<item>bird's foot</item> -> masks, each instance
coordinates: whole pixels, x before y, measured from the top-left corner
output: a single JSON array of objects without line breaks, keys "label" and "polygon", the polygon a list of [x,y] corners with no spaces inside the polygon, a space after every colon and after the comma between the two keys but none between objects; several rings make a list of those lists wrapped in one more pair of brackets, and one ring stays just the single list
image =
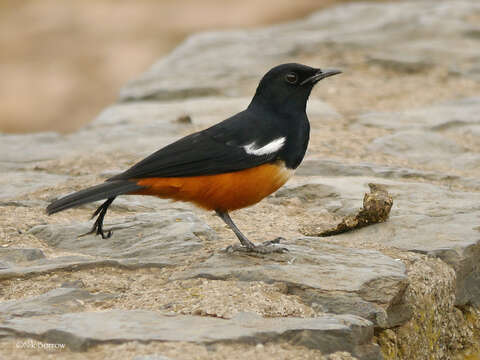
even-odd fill
[{"label": "bird's foot", "polygon": [[[261,244],[261,246],[268,246],[272,245],[274,246],[280,243],[280,242],[285,240],[286,239],[282,237],[278,237],[272,240],[266,241]],[[285,248],[284,248],[287,252],[289,250]]]},{"label": "bird's foot", "polygon": [[112,230],[106,230],[106,232],[102,230],[99,231],[98,229],[92,228],[92,230],[86,233],[79,235],[78,234],[78,238],[93,234],[98,235],[99,235],[103,238],[101,239],[107,239],[111,237],[113,233]]},{"label": "bird's foot", "polygon": [[89,232],[79,235],[78,238],[93,234],[97,235],[101,235],[102,239],[107,239],[111,237],[114,231],[110,230],[104,230],[103,228],[103,224],[98,222],[98,220],[97,220]]},{"label": "bird's foot", "polygon": [[275,253],[283,253],[288,252],[288,249],[283,247],[278,246],[281,240],[285,240],[284,238],[278,237],[276,239],[264,242],[259,245],[255,245],[252,243],[249,244],[249,246],[237,245],[231,245],[226,248],[227,253],[239,252],[248,253],[266,254]]},{"label": "bird's foot", "polygon": [[97,217],[90,231],[77,237],[81,237],[92,234],[100,235],[103,239],[107,239],[111,237],[113,233],[112,230],[108,230],[104,231],[103,228],[103,224],[104,218],[109,207],[113,201],[114,201],[115,197],[107,199],[102,205],[100,205],[97,209],[92,215],[92,219]]}]

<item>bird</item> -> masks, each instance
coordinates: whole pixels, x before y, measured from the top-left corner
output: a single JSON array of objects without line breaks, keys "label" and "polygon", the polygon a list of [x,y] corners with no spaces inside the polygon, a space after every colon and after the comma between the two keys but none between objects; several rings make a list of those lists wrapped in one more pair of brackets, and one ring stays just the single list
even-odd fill
[{"label": "bird", "polygon": [[309,143],[310,125],[306,112],[307,101],[314,86],[321,80],[342,73],[335,69],[322,69],[296,63],[288,63],[273,67],[262,77],[248,108],[210,127],[186,136],[154,152],[125,171],[108,179],[104,182],[68,195],[50,203],[46,209],[48,215],[95,201],[105,200],[91,216],[96,219],[90,231],[82,235],[95,234],[105,239],[111,237],[112,231],[103,229],[103,221],[109,207],[118,195],[147,195],[177,201],[189,202],[208,211],[214,211],[234,233],[240,242],[234,249],[244,251],[261,253],[280,252],[286,250],[277,246],[280,238],[255,245],[239,229],[230,217],[229,212],[256,204],[285,184],[303,160]]}]

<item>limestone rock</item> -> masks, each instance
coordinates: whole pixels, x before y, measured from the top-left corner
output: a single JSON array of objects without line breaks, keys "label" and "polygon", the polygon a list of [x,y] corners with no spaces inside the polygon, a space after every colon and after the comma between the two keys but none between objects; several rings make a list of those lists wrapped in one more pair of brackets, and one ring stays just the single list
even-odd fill
[{"label": "limestone rock", "polygon": [[128,218],[121,218],[106,223],[106,229],[111,228],[114,233],[111,238],[103,240],[94,235],[90,235],[79,238],[78,236],[88,231],[91,225],[86,223],[67,225],[40,225],[31,229],[30,233],[47,242],[51,247],[107,259],[116,259],[121,263],[126,265],[139,264],[159,264],[170,265],[178,263],[184,255],[201,248],[202,244],[202,238],[211,239],[215,238],[214,232],[191,212],[170,209],[158,214],[154,213],[140,213]]},{"label": "limestone rock", "polygon": [[86,290],[71,288],[58,288],[41,295],[25,299],[17,300],[11,300],[6,302],[0,303],[0,308],[1,318],[6,319],[20,317],[24,318],[44,315],[59,314],[76,311],[80,311],[84,309],[84,302],[92,301],[101,299],[112,295],[104,295],[100,294],[92,295]]},{"label": "limestone rock", "polygon": [[480,126],[480,120],[478,116],[480,110],[480,97],[472,97],[435,104],[427,107],[410,109],[398,112],[380,112],[361,114],[356,119],[356,124],[360,124],[365,126],[376,127],[393,130],[432,130],[437,132],[450,131],[457,131],[460,129],[467,129],[473,126]]},{"label": "limestone rock", "polygon": [[[456,191],[444,186],[424,183],[408,182],[400,182],[391,180],[365,177],[335,177],[329,178],[317,177],[307,179],[310,184],[320,183],[329,187],[335,198],[349,204],[356,203],[360,208],[362,190],[366,189],[367,184],[371,182],[380,182],[385,185],[394,198],[394,204],[388,221],[347,234],[338,235],[330,238],[337,243],[352,246],[356,244],[369,243],[422,253],[438,257],[455,268],[457,277],[456,305],[463,305],[470,302],[477,304],[480,297],[480,287],[477,279],[480,275],[479,268],[475,265],[479,255],[480,247],[480,242],[477,225],[480,212],[477,205],[480,201],[480,196],[479,192]],[[291,194],[295,194],[295,188],[301,189],[300,196],[304,193],[304,185],[300,182],[295,185],[287,185]]]},{"label": "limestone rock", "polygon": [[[480,61],[480,52],[476,39],[470,35],[478,30],[475,22],[464,21],[473,13],[480,11],[476,0],[464,0],[452,2],[431,0],[427,1],[405,1],[401,3],[356,3],[321,11],[304,20],[255,30],[241,30],[218,32],[209,32],[193,35],[166,57],[160,60],[141,76],[128,84],[121,92],[121,100],[144,99],[170,100],[181,98],[217,95],[239,96],[238,83],[261,75],[268,66],[293,60],[300,54],[312,54],[326,44],[339,47],[350,46],[367,52],[372,62],[401,71],[420,71],[428,68],[429,64],[441,64],[449,67],[460,75],[478,76],[474,64]],[[258,56],[260,50],[263,56]]]},{"label": "limestone rock", "polygon": [[[338,303],[349,303],[348,311],[373,321],[377,326],[385,327],[389,322],[386,309],[404,290],[407,284],[404,264],[376,251],[354,249],[325,243],[321,238],[303,238],[281,243],[290,250],[285,254],[260,259],[250,256],[242,256],[225,253],[218,253],[206,260],[181,274],[179,278],[203,277],[213,279],[222,279],[233,278],[243,281],[285,282],[290,292],[300,295],[309,304],[315,303],[319,310],[337,313],[342,313],[346,309],[340,305],[337,307],[334,301],[326,299],[325,294],[334,293]],[[352,303],[362,303],[365,305],[355,307]]]},{"label": "limestone rock", "polygon": [[18,265],[28,263],[36,260],[45,258],[44,253],[39,249],[14,248],[12,247],[0,247],[0,271],[4,270],[9,269]]},{"label": "limestone rock", "polygon": [[114,235],[109,239],[102,240],[93,235],[78,238],[92,227],[90,223],[38,225],[31,229],[29,233],[43,240],[53,248],[65,250],[79,255],[61,256],[50,259],[43,258],[25,263],[17,263],[0,270],[0,278],[8,278],[30,274],[44,273],[52,270],[82,268],[104,265],[134,267],[155,266],[160,267],[181,264],[183,260],[193,252],[201,248],[204,240],[208,241],[216,239],[216,234],[204,223],[190,211],[178,210],[171,208],[158,213],[139,213],[132,217],[118,218],[114,221],[106,221],[106,227],[114,229]]},{"label": "limestone rock", "polygon": [[407,156],[409,159],[422,164],[435,163],[441,164],[447,162],[449,165],[453,155],[457,156],[468,151],[462,146],[440,134],[411,130],[413,131],[404,131],[398,132],[392,135],[388,135],[374,140],[369,148],[373,152],[381,152],[399,157]]},{"label": "limestone rock", "polygon": [[[12,170],[12,171],[0,173],[0,186],[3,190],[0,194],[0,200],[10,199],[14,199],[20,196],[38,189],[46,187],[53,186],[66,180],[65,176],[36,171],[16,171]],[[13,178],[16,182],[11,182]]]},{"label": "limestone rock", "polygon": [[[17,318],[5,321],[0,325],[0,329],[26,336],[32,336],[53,343],[64,343],[74,350],[86,350],[93,345],[104,342],[151,341],[182,341],[200,343],[235,342],[240,343],[263,343],[269,341],[284,341],[320,350],[326,354],[338,351],[363,352],[362,346],[369,343],[374,334],[371,322],[352,315],[325,315],[312,319],[289,318],[272,319],[260,317],[250,313],[243,313],[231,320],[183,315],[174,316],[150,311],[136,310],[132,311],[114,310],[113,311],[76,313],[28,318]],[[370,350],[369,358],[379,359],[380,355],[377,347]]]},{"label": "limestone rock", "polygon": [[[298,169],[296,174],[300,176],[318,176],[337,177],[341,178],[353,176],[365,176],[378,178],[403,180],[416,179],[422,179],[427,181],[442,182],[454,182],[469,188],[480,188],[480,179],[472,178],[446,173],[420,170],[416,169],[376,164],[370,163],[358,163],[352,164],[330,159],[306,159]],[[314,191],[315,195],[315,201],[325,200],[330,201],[329,196],[321,196],[322,190],[320,190],[329,186],[315,183],[317,190],[309,189],[303,189],[302,192],[307,192]],[[288,188],[283,188],[274,195],[280,197],[289,192]],[[334,195],[336,189],[330,189],[330,194]],[[300,191],[298,188],[295,192],[298,198]],[[339,193],[335,196],[339,199]],[[310,201],[314,201],[311,196]]]},{"label": "limestone rock", "polygon": [[[350,66],[384,76],[404,77],[413,87],[404,87],[409,91],[425,91],[422,81],[441,72],[447,85],[451,80],[472,87],[461,93],[474,93],[475,79],[479,80],[478,22],[480,6],[477,0],[424,1],[353,3],[327,9],[300,21],[265,28],[196,34],[121,91],[121,103],[108,107],[94,122],[72,135],[49,134],[0,135],[0,206],[13,210],[14,217],[0,216],[0,240],[7,239],[0,249],[0,280],[31,281],[30,276],[62,270],[66,272],[103,267],[170,267],[163,270],[171,279],[201,277],[239,281],[276,282],[284,291],[318,315],[314,318],[261,318],[245,314],[229,320],[207,317],[172,315],[140,310],[132,311],[82,312],[81,302],[93,301],[97,295],[88,294],[79,284],[64,282],[66,287],[36,297],[0,303],[1,314],[9,320],[0,322],[0,337],[21,336],[68,344],[72,349],[83,350],[99,343],[166,341],[183,341],[207,344],[218,342],[241,343],[286,342],[319,349],[326,354],[342,350],[364,360],[381,358],[373,337],[373,328],[386,354],[398,354],[398,347],[409,347],[406,353],[427,356],[433,343],[437,349],[431,358],[443,359],[468,342],[454,342],[460,337],[473,339],[475,332],[453,318],[469,317],[458,310],[480,305],[479,230],[480,98],[476,97],[458,99],[457,88],[439,94],[443,101],[418,108],[402,109],[394,99],[386,104],[400,110],[358,114],[311,98],[307,110],[312,122],[312,140],[308,157],[289,184],[267,200],[266,204],[285,203],[282,212],[308,216],[328,213],[333,219],[359,210],[369,182],[384,184],[395,200],[389,221],[346,234],[324,238],[294,236],[283,244],[291,251],[266,257],[245,256],[216,252],[209,258],[192,259],[191,253],[203,251],[215,237],[214,232],[182,204],[171,205],[160,199],[132,197],[116,199],[105,225],[116,230],[112,239],[76,238],[92,226],[83,217],[61,224],[45,225],[45,219],[35,220],[49,200],[86,184],[113,175],[147,155],[178,138],[211,125],[245,108],[250,100],[252,88],[266,69],[283,62],[302,61],[343,68],[346,76]],[[26,224],[36,224],[24,238],[15,231],[3,232],[3,226],[18,229],[17,213],[31,216]],[[315,139],[325,129],[327,134],[348,133],[353,144]],[[370,157],[359,161],[341,158],[358,149]],[[339,90],[352,94],[362,90],[355,81]],[[261,206],[247,210],[258,216],[265,208]],[[48,251],[33,248],[39,240]],[[192,120],[185,122],[176,121],[182,115]],[[324,88],[329,95],[338,89]],[[124,211],[137,213],[126,217]]]},{"label": "limestone rock", "polygon": [[[57,256],[59,257],[40,259],[27,264],[23,264],[12,266],[5,266],[5,268],[0,270],[0,279],[20,278],[25,276],[43,274],[55,271],[64,270],[79,270],[102,266],[110,266],[115,267],[122,266],[121,261],[110,259],[104,259],[102,258],[94,259],[90,256]],[[131,264],[130,267],[140,267],[144,264]],[[156,266],[165,266],[163,263]]]},{"label": "limestone rock", "polygon": [[32,249],[25,248],[3,247],[5,248],[0,247],[0,260],[13,263],[20,263],[32,261],[45,258],[44,253],[39,249],[32,248]]},{"label": "limestone rock", "polygon": [[139,355],[141,356],[136,356],[132,359],[135,360],[171,360],[173,359],[162,355]]}]

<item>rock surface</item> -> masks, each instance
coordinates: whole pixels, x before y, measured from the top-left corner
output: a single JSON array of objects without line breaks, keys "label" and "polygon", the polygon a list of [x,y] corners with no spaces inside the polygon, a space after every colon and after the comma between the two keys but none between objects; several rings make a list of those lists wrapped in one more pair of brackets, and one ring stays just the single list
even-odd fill
[{"label": "rock surface", "polygon": [[[154,266],[158,267],[180,265],[189,256],[202,247],[202,240],[210,241],[216,238],[215,233],[192,213],[188,211],[169,209],[160,214],[148,213],[140,213],[128,218],[120,218],[115,222],[107,222],[105,226],[115,232],[115,237],[107,241],[99,242],[96,236],[92,235],[78,237],[90,230],[91,224],[87,223],[64,225],[38,225],[32,228],[29,233],[42,240],[51,248],[73,252],[79,255],[71,256],[61,256],[50,259],[41,257],[30,256],[27,262],[7,262],[14,257],[5,249],[0,249],[0,254],[5,253],[1,260],[5,260],[0,271],[0,278],[9,278],[61,269],[98,266],[104,265],[130,267],[137,267]],[[24,252],[35,250],[41,253],[40,249],[20,249]]]},{"label": "rock surface", "polygon": [[[256,344],[271,341],[285,341],[312,348],[318,348],[327,353],[339,351],[346,351],[354,353],[363,351],[361,347],[373,337],[373,327],[369,321],[350,315],[339,316],[327,315],[318,318],[304,319],[293,318],[275,319],[265,319],[252,314],[244,313],[231,320],[226,320],[197,316],[165,315],[154,312],[138,310],[132,311],[115,310],[110,312],[74,313],[57,316],[7,320],[2,327],[19,335],[31,335],[51,343],[64,343],[76,350],[86,350],[97,342],[148,341],[185,341],[199,343],[211,343],[236,341]],[[376,348],[377,356],[380,352]]]},{"label": "rock surface", "polygon": [[170,358],[165,356],[159,355],[146,355],[144,356],[137,356],[132,360],[173,360]]},{"label": "rock surface", "polygon": [[[325,10],[303,20],[261,29],[203,33],[193,36],[121,91],[120,102],[104,110],[93,123],[74,134],[0,135],[0,336],[6,344],[21,337],[40,341],[65,343],[69,349],[55,354],[60,360],[74,358],[73,349],[94,360],[109,357],[205,359],[239,356],[269,358],[378,359],[396,359],[427,359],[474,358],[480,354],[480,243],[480,97],[480,49],[478,42],[480,7],[477,0],[442,1],[424,0],[386,3],[352,3]],[[117,198],[106,218],[106,227],[115,230],[111,239],[80,237],[92,225],[87,220],[97,203],[47,217],[43,209],[52,199],[104,180],[175,139],[215,123],[246,107],[260,77],[271,65],[290,61],[342,68],[343,76],[320,83],[308,103],[308,113],[312,127],[309,153],[293,179],[279,191],[256,206],[233,214],[236,223],[255,243],[283,235],[288,253],[258,256],[233,254],[221,250],[238,240],[217,218],[184,204],[143,197]],[[384,185],[395,201],[388,221],[339,235],[321,238],[319,234],[360,209],[369,182]],[[18,359],[41,354],[15,351]],[[11,355],[6,346],[0,346],[0,359]]]},{"label": "rock surface", "polygon": [[[338,244],[359,244],[372,243],[404,250],[422,253],[438,257],[457,270],[457,305],[464,305],[468,303],[478,304],[479,295],[477,279],[480,274],[476,262],[480,245],[477,222],[480,216],[480,212],[477,205],[480,200],[479,192],[455,191],[447,187],[415,182],[399,182],[383,179],[381,181],[394,196],[395,202],[389,221],[353,232],[336,236],[331,240]],[[351,202],[355,197],[360,198],[361,188],[366,189],[366,184],[380,179],[376,178],[348,177],[325,178],[321,177],[317,178],[310,177],[308,181],[312,187],[315,183],[329,186],[329,191],[334,195],[329,198],[340,199],[342,208],[353,206]],[[302,195],[305,191],[305,183],[300,185],[287,185],[285,190],[292,196],[297,188]],[[314,235],[322,229],[321,225],[312,223],[303,231],[307,235]]]},{"label": "rock surface", "polygon": [[[116,236],[100,243],[95,235],[78,237],[90,230],[91,225],[86,223],[67,225],[41,225],[34,227],[30,230],[31,234],[45,241],[50,247],[106,259],[116,259],[121,265],[156,265],[161,266],[182,264],[182,255],[193,253],[202,247],[202,239],[211,240],[215,239],[215,234],[210,228],[190,211],[164,210],[161,214],[149,213],[140,213],[128,218],[120,218],[115,222],[106,223],[106,228],[111,229]],[[137,229],[142,229],[141,233]]]},{"label": "rock surface", "polygon": [[[227,253],[216,254],[204,262],[197,265],[179,276],[181,278],[203,277],[222,280],[234,278],[243,281],[264,281],[268,283],[283,282],[287,284],[288,292],[299,294],[309,304],[315,303],[315,307],[321,312],[345,313],[345,303],[349,301],[352,305],[348,313],[359,315],[370,320],[379,326],[384,327],[391,325],[385,308],[402,294],[407,284],[404,264],[376,251],[356,249],[323,243],[321,238],[299,238],[283,244],[289,249],[288,253],[271,257],[259,259],[251,256],[233,256]],[[329,292],[336,293],[338,303],[324,299],[324,294]],[[361,303],[362,307],[354,308]],[[401,317],[397,313],[394,317]]]},{"label": "rock surface", "polygon": [[[125,87],[121,93],[121,100],[157,99],[161,100],[212,95],[238,96],[238,83],[262,75],[261,69],[266,68],[273,63],[285,62],[298,54],[313,54],[327,44],[332,47],[344,48],[349,46],[364,49],[371,62],[377,65],[407,73],[425,70],[435,64],[445,65],[460,75],[478,77],[478,68],[474,65],[480,63],[480,50],[475,35],[479,31],[474,16],[480,11],[480,5],[471,0],[452,2],[443,1],[407,1],[395,4],[364,3],[341,6],[320,12],[304,20],[259,30],[247,31],[228,31],[221,33],[205,33],[191,37],[168,56],[158,62],[148,71]],[[190,77],[192,67],[197,70],[195,78]],[[260,48],[262,56],[257,56]]]},{"label": "rock surface", "polygon": [[74,288],[58,288],[36,297],[24,299],[19,301],[15,300],[11,300],[0,304],[0,311],[2,319],[9,319],[21,317],[29,317],[64,313],[84,310],[84,302],[96,301],[106,297],[102,294],[92,295],[86,290]]}]

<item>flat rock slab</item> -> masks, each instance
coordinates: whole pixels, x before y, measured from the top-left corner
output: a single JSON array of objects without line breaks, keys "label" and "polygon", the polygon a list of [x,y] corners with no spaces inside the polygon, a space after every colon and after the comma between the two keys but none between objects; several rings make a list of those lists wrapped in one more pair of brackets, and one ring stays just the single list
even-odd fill
[{"label": "flat rock slab", "polygon": [[[101,113],[95,122],[86,126],[79,131],[68,135],[62,135],[54,133],[46,133],[22,135],[16,135],[0,134],[0,169],[5,168],[11,170],[23,169],[31,167],[42,161],[52,160],[86,153],[86,149],[94,149],[98,153],[106,152],[130,154],[152,152],[171,141],[173,136],[178,136],[186,126],[174,123],[175,117],[170,109],[165,109],[157,104],[123,104],[110,107]],[[178,115],[182,114],[177,107]],[[53,175],[50,175],[53,186]]]},{"label": "flat rock slab", "polygon": [[409,130],[405,131],[400,131],[391,135],[384,136],[376,139],[370,144],[369,149],[372,153],[381,152],[401,158],[406,156],[410,160],[420,164],[431,164],[440,165],[444,164],[450,167],[454,164],[455,158],[467,152],[467,149],[456,142],[449,139],[443,135],[429,132],[414,130]]},{"label": "flat rock slab", "polygon": [[44,253],[40,249],[32,248],[24,248],[4,247],[0,247],[0,260],[7,262],[16,263],[28,262],[31,261],[45,258]]},{"label": "flat rock slab", "polygon": [[0,271],[11,268],[23,263],[29,263],[36,260],[45,258],[44,253],[40,249],[32,248],[22,248],[4,247],[0,247]]},{"label": "flat rock slab", "polygon": [[184,256],[202,247],[202,237],[212,241],[216,235],[206,224],[201,221],[192,212],[171,209],[156,213],[142,213],[126,218],[119,218],[105,224],[105,228],[113,230],[113,236],[106,240],[94,235],[90,235],[78,238],[80,235],[89,231],[91,224],[87,223],[68,225],[42,225],[36,226],[30,230],[31,234],[45,241],[53,248],[72,251],[82,254],[118,260],[126,265],[134,263],[158,263],[168,265],[178,264]]},{"label": "flat rock slab", "polygon": [[[361,205],[363,194],[368,191],[367,183],[380,183],[385,185],[394,198],[394,204],[387,222],[368,227],[346,234],[329,237],[326,241],[353,246],[358,243],[374,243],[382,246],[417,252],[439,257],[455,268],[457,276],[456,305],[463,305],[470,302],[478,305],[480,297],[480,267],[477,262],[480,255],[480,233],[479,229],[480,211],[480,194],[476,192],[454,190],[449,187],[426,183],[408,182],[400,182],[392,180],[367,177],[308,177],[308,185],[301,181],[286,186],[290,197],[297,192],[301,197],[306,192],[305,187],[326,186],[332,195],[325,197],[325,193],[320,193],[319,198],[327,204],[329,200],[340,202],[341,207],[351,208],[356,202],[358,209]],[[304,203],[314,209],[315,201]]]},{"label": "flat rock slab", "polygon": [[[463,170],[477,175],[480,167],[480,156],[476,149],[480,144],[477,137],[480,133],[480,97],[472,97],[433,105],[426,107],[397,112],[380,112],[363,114],[358,117],[354,126],[360,125],[387,129],[394,132],[376,139],[370,144],[368,150],[374,153],[380,152],[400,158],[407,158],[411,161],[424,165],[438,165],[449,168]],[[465,142],[465,136],[471,140]],[[465,144],[475,147],[470,149]]]},{"label": "flat rock slab", "polygon": [[[67,176],[51,174],[41,171],[19,171],[12,170],[8,171],[4,171],[0,172],[0,186],[1,190],[0,195],[0,200],[13,199],[17,198],[23,195],[41,188],[50,187],[63,182],[67,179]],[[2,169],[2,165],[0,162],[0,169]]]},{"label": "flat rock slab", "polygon": [[[243,281],[263,281],[268,283],[279,282],[286,283],[290,291],[298,294],[311,304],[323,305],[320,310],[339,313],[346,312],[345,303],[350,303],[349,312],[367,318],[380,326],[386,326],[389,322],[386,308],[403,292],[407,284],[404,264],[376,251],[350,248],[326,243],[322,238],[302,238],[283,243],[289,249],[288,253],[263,257],[248,256],[226,253],[218,253],[201,263],[175,277],[181,279],[202,277],[213,279],[226,279],[233,278]],[[338,298],[338,307],[330,300],[324,298],[324,293],[335,293]],[[353,303],[361,303],[363,306],[353,306]]]},{"label": "flat rock slab", "polygon": [[5,278],[52,271],[58,269],[70,269],[104,265],[132,267],[155,266],[169,266],[181,264],[185,258],[202,247],[204,241],[215,240],[217,235],[213,230],[190,211],[175,209],[165,209],[160,213],[141,213],[125,218],[118,218],[105,224],[107,229],[113,229],[114,233],[110,239],[102,239],[96,235],[78,236],[89,231],[91,224],[86,222],[68,225],[62,224],[38,225],[29,230],[31,234],[45,241],[50,247],[75,253],[77,255],[48,258],[35,258],[30,261],[12,262],[12,252],[0,251],[0,260],[4,269],[0,269],[0,278]]},{"label": "flat rock slab", "polygon": [[9,319],[19,317],[28,317],[55,314],[62,314],[64,313],[83,310],[85,302],[100,300],[113,295],[105,294],[96,294],[94,295],[83,289],[64,287],[66,288],[58,288],[38,296],[16,300],[12,300],[0,303],[0,319]]},{"label": "flat rock slab", "polygon": [[[356,164],[345,163],[335,160],[323,158],[319,159],[307,159],[302,162],[295,174],[299,176],[315,176],[338,177],[360,176],[361,177],[372,177],[388,179],[406,180],[413,179],[423,179],[428,181],[445,182],[451,182],[469,188],[480,189],[480,181],[478,178],[461,176],[447,173],[428,171],[424,171],[416,169],[370,163],[354,163]],[[282,193],[284,187],[275,193],[275,195],[288,193],[289,189]]]},{"label": "flat rock slab", "polygon": [[[457,276],[456,305],[463,305],[469,302],[480,305],[480,268],[478,261],[480,254],[480,234],[478,227],[480,216],[480,193],[453,191],[447,188],[428,184],[398,184],[389,188],[396,196],[396,210],[392,211],[390,221],[360,230],[350,235],[349,242],[362,241],[366,239],[372,239],[386,246],[423,253],[438,257],[455,268]],[[345,234],[339,237],[346,239]]]},{"label": "flat rock slab", "polygon": [[29,263],[19,264],[13,266],[10,264],[3,264],[3,269],[0,270],[0,279],[18,278],[26,276],[37,275],[62,270],[76,270],[92,268],[105,266],[135,268],[147,266],[167,266],[163,263],[144,264],[136,262],[126,263],[120,260],[98,258],[97,260],[89,256],[58,256],[60,257],[49,258],[33,261]]},{"label": "flat rock slab", "polygon": [[[160,146],[165,145],[175,136],[179,136],[186,126],[175,122],[176,117],[183,114],[181,104],[166,106],[147,103],[113,105],[102,112],[94,122],[71,134],[65,135],[54,133],[27,134],[23,135],[0,134],[0,168],[22,169],[42,161],[68,157],[79,153],[85,154],[87,149],[95,149],[96,153],[109,152],[133,153],[149,151],[147,147],[151,146],[150,152],[157,150]],[[196,104],[189,106],[189,101],[185,101],[186,108],[196,108]]]},{"label": "flat rock slab", "polygon": [[356,117],[356,124],[360,124],[365,126],[376,127],[392,130],[428,130],[441,132],[446,131],[468,132],[473,127],[480,125],[480,97],[472,97],[436,104],[426,107],[405,110],[398,112],[375,112],[362,114]]},{"label": "flat rock slab", "polygon": [[[133,310],[135,311],[113,310],[114,311],[74,313],[59,315],[12,319],[0,323],[0,329],[19,336],[36,338],[49,343],[62,343],[77,351],[83,351],[96,344],[107,342],[116,342],[139,341],[143,342],[158,341],[182,341],[207,344],[220,342],[259,343],[270,341],[281,341],[311,348],[319,349],[326,354],[338,351],[347,351],[353,353],[362,352],[362,345],[367,344],[373,338],[373,326],[371,322],[353,315],[325,315],[314,318],[263,318],[250,313],[242,313],[230,320],[215,318],[184,315],[168,315],[151,311]],[[378,349],[374,349],[375,358],[380,358]]]},{"label": "flat rock slab", "polygon": [[480,49],[478,45],[478,25],[474,20],[466,21],[480,12],[480,4],[475,0],[461,0],[453,2],[431,0],[427,1],[404,1],[400,3],[355,3],[323,10],[303,20],[254,30],[241,30],[195,34],[141,76],[128,84],[121,92],[121,100],[144,99],[170,100],[179,98],[215,95],[238,96],[238,84],[262,75],[269,66],[298,59],[298,54],[316,53],[323,46],[349,46],[365,52],[375,64],[404,72],[421,71],[428,68],[433,64],[440,64],[449,67],[453,73],[463,76],[480,78],[478,67],[474,65],[480,63]]}]

